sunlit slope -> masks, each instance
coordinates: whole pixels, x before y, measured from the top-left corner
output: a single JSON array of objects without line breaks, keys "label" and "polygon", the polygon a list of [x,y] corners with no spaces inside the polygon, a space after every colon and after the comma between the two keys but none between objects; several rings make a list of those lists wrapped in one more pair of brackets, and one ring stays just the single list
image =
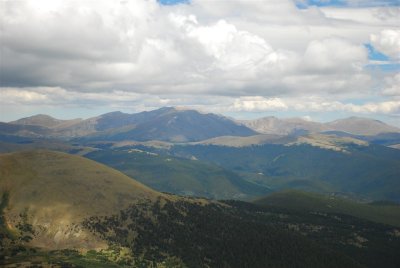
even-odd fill
[{"label": "sunlit slope", "polygon": [[63,247],[65,243],[69,246],[78,243],[91,244],[90,234],[86,233],[80,226],[80,222],[85,218],[95,215],[107,215],[124,208],[133,202],[145,199],[153,199],[160,194],[141,184],[117,171],[82,157],[70,155],[64,153],[47,151],[32,151],[28,152],[5,154],[0,155],[0,194],[8,193],[8,205],[4,212],[9,226],[11,230],[17,230],[18,224],[32,224],[34,228],[33,244],[43,247]]},{"label": "sunlit slope", "polygon": [[400,205],[386,203],[378,204],[372,204],[360,203],[353,201],[333,196],[327,196],[319,194],[293,190],[289,190],[281,192],[274,193],[263,198],[257,199],[254,203],[265,206],[279,207],[304,212],[315,212],[336,213],[350,215],[359,218],[400,227]]}]

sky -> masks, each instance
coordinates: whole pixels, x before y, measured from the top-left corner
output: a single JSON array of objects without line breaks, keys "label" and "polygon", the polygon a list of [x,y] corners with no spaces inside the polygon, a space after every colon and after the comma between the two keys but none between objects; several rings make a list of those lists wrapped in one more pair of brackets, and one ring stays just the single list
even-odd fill
[{"label": "sky", "polygon": [[351,116],[375,118],[400,127],[400,0],[159,0],[79,0],[0,0],[0,121],[9,121],[36,114],[48,114],[60,119],[87,118],[116,110],[131,113],[171,106],[185,107],[222,114],[241,119],[258,118],[264,116],[295,117],[324,122]]}]

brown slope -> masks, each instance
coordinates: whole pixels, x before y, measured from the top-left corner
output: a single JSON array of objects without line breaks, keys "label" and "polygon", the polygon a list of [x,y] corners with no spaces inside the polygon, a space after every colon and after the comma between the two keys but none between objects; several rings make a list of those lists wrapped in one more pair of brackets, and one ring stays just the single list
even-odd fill
[{"label": "brown slope", "polygon": [[81,224],[84,219],[96,215],[110,215],[137,201],[145,199],[153,200],[161,194],[147,187],[117,171],[85,158],[58,152],[46,151],[31,151],[0,155],[0,194],[9,193],[9,200],[8,205],[4,212],[7,224],[13,232],[20,233],[18,224],[30,223],[34,230],[33,234],[28,234],[34,238],[29,244],[45,248],[63,248],[67,247],[94,248],[106,246],[101,240],[92,236]]}]

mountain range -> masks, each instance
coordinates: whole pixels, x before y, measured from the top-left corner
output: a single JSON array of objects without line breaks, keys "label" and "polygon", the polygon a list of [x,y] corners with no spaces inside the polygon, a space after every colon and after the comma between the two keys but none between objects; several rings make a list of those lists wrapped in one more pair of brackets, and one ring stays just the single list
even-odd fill
[{"label": "mountain range", "polygon": [[113,112],[84,120],[77,119],[71,120],[60,120],[52,118],[46,115],[38,115],[18,120],[0,125],[0,133],[23,136],[62,138],[66,139],[77,138],[81,138],[87,140],[135,140],[139,141],[154,140],[177,142],[197,141],[219,136],[231,135],[236,136],[248,136],[256,134],[256,132],[225,117],[214,114],[204,114],[194,110],[183,110],[170,107],[166,107],[157,110],[132,114],[128,114],[120,112]]},{"label": "mountain range", "polygon": [[393,142],[399,142],[400,129],[377,120],[353,117],[326,123],[307,121],[299,118],[285,119],[279,119],[275,117],[266,117],[254,120],[234,120],[223,116],[210,113],[202,113],[194,110],[165,107],[156,110],[130,114],[119,112],[113,112],[87,119],[58,120],[47,115],[37,115],[6,123],[0,123],[0,134],[28,137],[37,137],[70,139],[89,141],[97,140],[112,141],[121,141],[125,140],[144,141],[157,140],[177,143],[199,141],[224,136],[236,136],[240,137],[253,136],[259,134],[270,134],[283,136],[292,135],[302,135],[308,133],[320,133],[329,132],[344,136],[355,135],[364,140],[373,140],[374,136],[385,134],[397,135],[394,141],[389,145],[396,145]]},{"label": "mountain range", "polygon": [[34,116],[7,123],[0,123],[0,153],[42,149],[52,150],[81,155],[116,169],[130,177],[134,177],[145,185],[159,191],[188,196],[195,196],[216,199],[231,199],[250,200],[272,192],[288,189],[297,189],[321,193],[338,193],[359,200],[377,200],[384,199],[400,202],[399,168],[400,158],[399,152],[400,134],[396,128],[375,120],[358,118],[349,118],[324,124],[297,119],[264,118],[259,120],[238,122],[223,116],[190,110],[167,107],[152,111],[130,114],[115,112],[84,120],[79,119],[65,120],[55,119],[45,115]]}]

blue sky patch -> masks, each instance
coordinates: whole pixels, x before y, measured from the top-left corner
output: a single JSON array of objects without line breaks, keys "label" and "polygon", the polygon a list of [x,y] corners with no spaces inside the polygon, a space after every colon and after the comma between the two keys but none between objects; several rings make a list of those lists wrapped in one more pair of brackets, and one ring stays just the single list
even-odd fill
[{"label": "blue sky patch", "polygon": [[390,63],[386,64],[369,64],[365,66],[366,69],[374,71],[374,70],[378,70],[384,72],[396,72],[400,71],[400,64],[398,63]]},{"label": "blue sky patch", "polygon": [[174,5],[184,3],[188,3],[191,1],[187,0],[158,0],[158,2],[164,5]]},{"label": "blue sky patch", "polygon": [[301,9],[305,9],[309,7],[309,6],[328,7],[330,6],[335,7],[372,7],[395,6],[400,6],[400,1],[398,0],[368,0],[353,2],[355,1],[339,0],[295,0],[296,4],[297,7]]},{"label": "blue sky patch", "polygon": [[389,61],[389,57],[386,55],[377,50],[370,44],[366,44],[364,45],[368,50],[368,57],[370,60],[385,61]]},{"label": "blue sky patch", "polygon": [[306,0],[304,1],[296,1],[296,6],[301,9],[305,9],[309,6],[317,6],[321,7],[328,6],[346,6],[346,4],[345,0],[332,0],[328,1],[314,0]]}]

